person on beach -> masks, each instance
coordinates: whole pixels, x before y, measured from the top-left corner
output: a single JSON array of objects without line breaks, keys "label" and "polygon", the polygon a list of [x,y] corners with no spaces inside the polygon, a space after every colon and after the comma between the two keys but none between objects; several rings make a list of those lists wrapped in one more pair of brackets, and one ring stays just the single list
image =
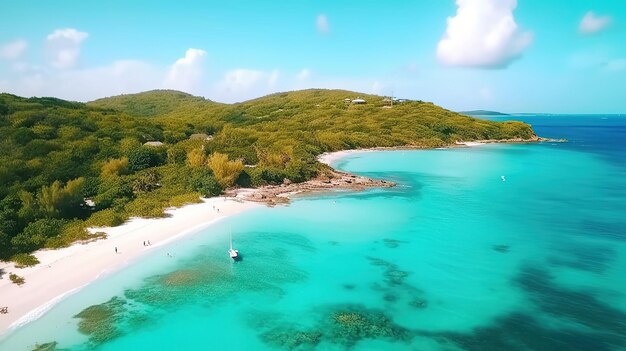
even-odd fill
[{"label": "person on beach", "polygon": [[115,248],[115,252],[117,255],[118,251],[118,249],[116,246]]},{"label": "person on beach", "polygon": [[146,241],[143,241],[143,246],[146,246]]},{"label": "person on beach", "polygon": [[150,245],[151,247],[151,243],[150,240],[147,241],[149,247]]}]

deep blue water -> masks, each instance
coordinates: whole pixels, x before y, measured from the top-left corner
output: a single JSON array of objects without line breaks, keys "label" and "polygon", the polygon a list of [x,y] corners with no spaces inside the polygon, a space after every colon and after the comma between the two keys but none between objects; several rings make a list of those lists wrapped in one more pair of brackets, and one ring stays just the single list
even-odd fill
[{"label": "deep blue water", "polygon": [[[285,206],[250,211],[171,244],[121,272],[100,280],[62,302],[40,319],[12,333],[0,343],[0,350],[30,350],[38,343],[57,341],[57,347],[72,350],[207,350],[212,349],[291,350],[626,350],[626,124],[626,116],[511,116],[531,123],[540,136],[569,139],[567,143],[496,145],[441,150],[373,152],[352,154],[334,165],[347,171],[397,181],[398,187],[355,193],[340,192],[300,198]],[[232,264],[225,251],[231,229],[245,260]],[[175,253],[176,260],[165,256],[166,251]],[[83,318],[74,317],[83,310]]]},{"label": "deep blue water", "polygon": [[624,115],[560,115],[532,116],[516,115],[501,117],[483,117],[483,118],[496,121],[507,120],[518,120],[531,124],[539,136],[558,139],[564,138],[569,141],[562,147],[576,151],[594,153],[621,167],[626,167],[626,114]]}]

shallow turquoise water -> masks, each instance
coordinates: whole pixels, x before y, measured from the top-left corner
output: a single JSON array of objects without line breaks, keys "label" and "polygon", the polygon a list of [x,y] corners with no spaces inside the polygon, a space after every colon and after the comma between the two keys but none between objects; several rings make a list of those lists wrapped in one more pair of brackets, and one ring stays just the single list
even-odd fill
[{"label": "shallow turquoise water", "polygon": [[[163,248],[122,271],[102,279],[63,301],[40,319],[11,334],[0,343],[0,350],[29,350],[37,343],[58,341],[58,347],[73,350],[205,350],[228,347],[236,349],[261,350],[291,349],[304,350],[622,350],[626,348],[626,171],[617,147],[605,152],[581,134],[583,143],[518,145],[490,145],[467,149],[378,152],[351,155],[335,165],[343,170],[396,181],[398,187],[357,193],[336,193],[296,199],[290,206],[252,210]],[[569,119],[570,123],[548,123],[555,137],[578,136],[581,120]],[[93,304],[89,334],[79,332],[76,314]],[[226,252],[230,230],[244,259],[232,264]],[[626,124],[622,119],[610,119],[615,131],[622,132]]]}]

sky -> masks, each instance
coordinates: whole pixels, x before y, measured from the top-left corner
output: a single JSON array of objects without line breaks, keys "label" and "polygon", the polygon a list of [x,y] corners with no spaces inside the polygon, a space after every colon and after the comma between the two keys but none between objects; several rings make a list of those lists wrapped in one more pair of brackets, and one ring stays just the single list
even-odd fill
[{"label": "sky", "polygon": [[340,88],[381,95],[430,101],[452,110],[486,109],[507,112],[582,113],[626,113],[626,0],[402,0],[390,1],[312,0],[266,1],[254,0],[204,1],[134,0],[80,1],[67,0],[45,1],[20,0],[5,3],[0,12],[0,91],[25,96],[53,96],[76,101],[88,101],[103,97],[155,89],[175,89],[222,102],[238,102],[275,92],[311,88]]}]

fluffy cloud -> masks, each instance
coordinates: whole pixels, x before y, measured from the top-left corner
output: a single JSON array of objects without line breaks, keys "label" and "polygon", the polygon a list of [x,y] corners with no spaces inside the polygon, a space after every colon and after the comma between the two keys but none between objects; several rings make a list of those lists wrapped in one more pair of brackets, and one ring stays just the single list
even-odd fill
[{"label": "fluffy cloud", "polygon": [[611,24],[612,20],[610,16],[596,16],[591,10],[584,15],[579,25],[579,32],[586,35],[591,34],[597,33],[605,29]]},{"label": "fluffy cloud", "polygon": [[229,102],[242,101],[267,94],[274,91],[278,82],[279,77],[279,73],[276,69],[270,72],[242,68],[233,70],[227,72],[222,80],[215,85],[213,95],[216,100]]},{"label": "fluffy cloud", "polygon": [[191,48],[186,51],[186,52],[184,57],[177,60],[171,67],[163,84],[164,88],[174,89],[192,93],[196,90],[201,80],[203,72],[203,68],[207,53],[203,50]]},{"label": "fluffy cloud", "polygon": [[0,47],[0,59],[13,60],[19,59],[28,47],[27,41],[19,39],[1,46]]},{"label": "fluffy cloud", "polygon": [[311,72],[309,69],[305,68],[304,68],[296,75],[296,79],[300,81],[302,81],[306,80],[311,76]]},{"label": "fluffy cloud", "polygon": [[316,27],[319,33],[324,34],[326,34],[330,32],[330,27],[328,19],[326,15],[325,14],[321,14],[317,16],[316,23]]},{"label": "fluffy cloud", "polygon": [[87,101],[103,97],[122,94],[133,93],[164,87],[182,90],[198,94],[194,89],[198,85],[201,78],[202,69],[201,65],[207,52],[196,49],[188,49],[183,58],[179,59],[171,66],[158,66],[136,60],[118,60],[103,66],[87,68],[56,69],[26,65],[20,70],[14,69],[4,80],[0,81],[0,90],[24,96],[54,96],[70,100]]},{"label": "fluffy cloud", "polygon": [[138,92],[158,87],[163,77],[163,71],[144,62],[133,60],[120,60],[105,66],[85,69],[61,70],[47,70],[43,69],[31,70],[9,80],[0,83],[0,91],[5,91],[24,96],[52,96],[70,100],[87,101],[107,96]]},{"label": "fluffy cloud", "polygon": [[63,69],[71,68],[76,66],[80,53],[80,47],[82,42],[88,37],[88,33],[78,31],[72,28],[68,28],[64,29],[57,29],[46,37],[46,48],[51,60],[52,66]]},{"label": "fluffy cloud", "polygon": [[445,34],[438,44],[437,51],[437,57],[442,64],[453,66],[459,66],[489,68],[503,68],[507,66],[514,60],[520,57],[532,42],[532,33],[522,32],[516,24],[513,12],[517,5],[517,0],[457,0],[457,14],[453,17],[449,17],[447,21],[447,29]]}]

